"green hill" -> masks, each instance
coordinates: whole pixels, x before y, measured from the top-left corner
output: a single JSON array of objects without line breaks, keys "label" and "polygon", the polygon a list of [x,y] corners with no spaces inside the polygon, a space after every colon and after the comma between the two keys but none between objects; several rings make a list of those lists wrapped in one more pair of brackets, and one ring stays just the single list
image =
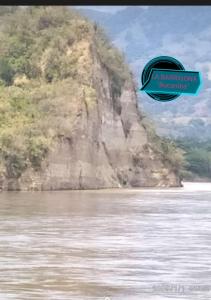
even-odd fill
[{"label": "green hill", "polygon": [[[131,129],[140,117],[137,106],[131,74],[122,56],[111,44],[100,28],[79,15],[76,11],[61,7],[34,7],[21,8],[1,7],[0,14],[0,148],[2,188],[7,189],[35,189],[45,189],[116,186],[124,182],[133,185],[132,180],[125,169],[117,171],[111,155],[118,150],[117,145],[109,150],[104,141],[111,127],[120,126],[117,132],[109,133],[111,140],[117,134],[121,135],[121,141],[124,148],[127,143],[132,147],[134,142]],[[62,171],[69,164],[68,174],[59,175],[52,170],[58,147],[69,141],[77,148],[77,143],[81,143],[81,136],[93,137],[91,145],[86,144],[78,146],[78,152],[84,148],[85,157],[74,154],[74,149],[69,149],[69,157],[66,151],[67,161],[63,164]],[[90,152],[96,153],[92,148],[94,143],[100,143],[104,150],[103,154],[99,154],[100,161],[106,154],[111,178],[97,182],[99,164],[94,170],[95,156],[90,160]],[[153,162],[149,162],[149,172],[137,174],[139,185],[153,185],[159,183],[158,176],[150,173],[154,167],[150,167]],[[143,131],[143,136],[138,143],[142,146],[151,142],[147,139],[148,133],[141,124],[134,132]],[[164,166],[166,177],[170,168],[174,174],[170,161]],[[104,121],[112,122],[116,120],[104,131]],[[178,184],[175,175],[171,175],[172,184]],[[85,167],[79,167],[79,163],[89,160]],[[130,142],[122,140],[131,134]],[[96,133],[96,126],[103,129]],[[151,183],[147,183],[148,177],[153,179]],[[132,155],[127,148],[128,154],[131,160]],[[103,103],[109,103],[105,108]],[[123,107],[127,101],[127,108]],[[74,135],[78,137],[74,142]],[[129,98],[126,93],[130,93]]]}]

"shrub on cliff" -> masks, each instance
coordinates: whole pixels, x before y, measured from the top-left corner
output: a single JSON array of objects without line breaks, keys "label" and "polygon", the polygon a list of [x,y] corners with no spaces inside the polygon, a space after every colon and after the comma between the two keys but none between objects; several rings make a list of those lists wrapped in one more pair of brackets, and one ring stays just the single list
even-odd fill
[{"label": "shrub on cliff", "polygon": [[146,116],[144,116],[142,121],[143,125],[145,128],[148,135],[149,140],[154,151],[163,161],[168,163],[172,167],[174,171],[179,173],[181,177],[187,164],[185,160],[184,153],[183,149],[179,148],[176,143],[172,140],[168,138],[158,136],[156,133],[154,125]]}]

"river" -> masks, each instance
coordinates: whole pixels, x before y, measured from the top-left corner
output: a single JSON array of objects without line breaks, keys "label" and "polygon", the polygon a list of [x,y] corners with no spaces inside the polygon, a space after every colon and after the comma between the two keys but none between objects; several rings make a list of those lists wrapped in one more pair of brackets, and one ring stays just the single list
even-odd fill
[{"label": "river", "polygon": [[177,188],[164,190],[154,189],[110,190],[86,191],[30,192],[0,192],[0,300],[33,300],[134,300],[197,299],[206,300],[211,299],[211,183],[185,183],[183,188]]}]

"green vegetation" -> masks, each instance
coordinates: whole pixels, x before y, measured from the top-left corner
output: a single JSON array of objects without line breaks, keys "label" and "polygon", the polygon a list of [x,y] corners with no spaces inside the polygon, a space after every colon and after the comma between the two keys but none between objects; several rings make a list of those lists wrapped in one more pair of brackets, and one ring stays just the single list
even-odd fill
[{"label": "green vegetation", "polygon": [[114,97],[120,96],[122,85],[129,76],[129,72],[122,56],[110,43],[103,32],[96,26],[80,16],[77,12],[66,7],[39,6],[29,7],[14,7],[6,6],[0,8],[0,163],[0,173],[10,177],[18,178],[26,168],[30,167],[39,170],[46,155],[52,146],[55,139],[61,136],[69,137],[74,129],[73,125],[78,113],[78,102],[84,101],[87,110],[92,109],[96,102],[96,88],[93,84],[92,59],[92,51],[96,50],[101,61],[107,69],[111,79],[111,90]]},{"label": "green vegetation", "polygon": [[181,148],[177,147],[176,143],[172,140],[168,138],[158,136],[156,133],[154,126],[150,120],[145,116],[144,115],[142,122],[147,132],[149,140],[154,151],[162,160],[172,166],[172,168],[181,178],[183,174],[183,170],[186,164],[184,157],[184,152]]},{"label": "green vegetation", "polygon": [[191,180],[197,179],[198,178],[211,179],[211,140],[203,142],[201,142],[195,139],[187,139],[183,140],[178,140],[176,141],[176,145],[184,151],[185,155],[186,165],[183,171],[183,175],[184,179]]},{"label": "green vegetation", "polygon": [[[171,138],[161,137],[157,135],[155,131],[154,126],[150,120],[144,115],[142,122],[148,134],[149,140],[151,141],[153,149],[163,160],[170,163],[173,167],[176,172],[178,172],[180,177],[184,180],[211,180],[211,140],[201,141],[195,138],[185,139],[178,139],[174,140]],[[199,122],[192,122],[198,126]]]}]

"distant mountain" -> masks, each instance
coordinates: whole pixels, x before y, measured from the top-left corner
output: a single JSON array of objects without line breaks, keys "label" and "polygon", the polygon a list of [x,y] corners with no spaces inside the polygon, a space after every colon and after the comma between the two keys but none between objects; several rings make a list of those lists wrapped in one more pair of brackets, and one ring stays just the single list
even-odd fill
[{"label": "distant mountain", "polygon": [[162,134],[178,136],[191,136],[196,134],[197,127],[193,127],[192,120],[196,120],[195,125],[200,121],[204,123],[201,138],[205,139],[209,137],[210,133],[211,115],[211,54],[211,21],[210,17],[211,13],[211,7],[207,6],[161,6],[151,6],[146,9],[134,6],[128,7],[113,14],[106,12],[99,12],[93,9],[81,9],[81,12],[89,18],[103,26],[115,45],[119,47],[124,53],[133,70],[139,85],[141,85],[140,80],[141,73],[146,63],[151,59],[157,56],[164,55],[172,56],[181,61],[187,70],[196,70],[202,72],[203,80],[203,88],[198,96],[182,96],[173,102],[165,103],[159,103],[151,99],[146,94],[140,94],[141,103],[145,112],[153,117],[158,127],[158,131]]}]

